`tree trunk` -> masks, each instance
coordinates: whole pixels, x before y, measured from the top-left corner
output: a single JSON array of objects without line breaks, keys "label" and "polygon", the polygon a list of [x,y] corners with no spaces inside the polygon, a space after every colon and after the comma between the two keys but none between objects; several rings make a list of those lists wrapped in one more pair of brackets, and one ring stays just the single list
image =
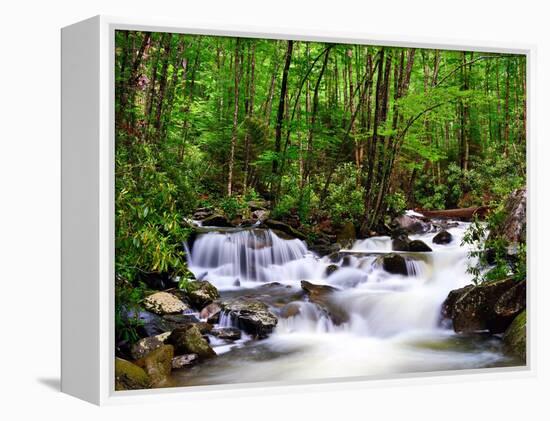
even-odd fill
[{"label": "tree trunk", "polygon": [[233,176],[235,156],[235,152],[237,139],[239,100],[239,85],[240,75],[239,54],[240,40],[238,37],[235,42],[234,71],[234,99],[233,120],[231,144],[230,150],[229,165],[228,176],[227,195],[231,197],[233,190]]},{"label": "tree trunk", "polygon": [[[288,74],[291,62],[293,46],[293,41],[289,40],[287,43],[287,47],[285,57],[285,64],[283,69],[277,116],[275,131],[275,140],[274,149],[277,156],[272,163],[272,173],[276,178],[278,175],[279,154],[281,150],[282,125],[285,112],[285,100],[287,92]],[[273,187],[277,184],[273,183]]]},{"label": "tree trunk", "polygon": [[[256,44],[254,41],[249,52],[249,64],[248,91],[248,100],[247,102],[248,106],[246,111],[248,119],[252,118],[254,111],[255,83],[255,52]],[[248,186],[250,151],[250,137],[247,129],[245,136],[245,147],[244,170],[244,178],[243,187],[245,193]]]}]

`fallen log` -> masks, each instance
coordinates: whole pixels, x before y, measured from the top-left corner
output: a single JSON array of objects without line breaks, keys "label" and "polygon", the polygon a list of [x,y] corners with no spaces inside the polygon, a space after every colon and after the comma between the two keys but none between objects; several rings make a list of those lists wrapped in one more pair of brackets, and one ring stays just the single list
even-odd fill
[{"label": "fallen log", "polygon": [[490,210],[490,206],[473,206],[475,207],[453,209],[439,210],[425,210],[417,208],[413,210],[423,215],[428,218],[439,218],[459,220],[468,221],[472,220],[475,216],[480,219],[484,219],[488,214]]}]

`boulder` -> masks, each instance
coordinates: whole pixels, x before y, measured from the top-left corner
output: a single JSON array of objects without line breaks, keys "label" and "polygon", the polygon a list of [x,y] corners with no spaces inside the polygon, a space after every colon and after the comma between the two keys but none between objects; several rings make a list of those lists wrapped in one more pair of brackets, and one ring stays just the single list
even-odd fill
[{"label": "boulder", "polygon": [[453,238],[452,234],[445,230],[441,230],[437,235],[436,234],[432,240],[433,243],[442,245],[451,243],[453,239]]},{"label": "boulder", "polygon": [[172,294],[167,292],[158,292],[153,294],[146,297],[144,301],[144,307],[149,311],[159,315],[171,314],[175,314],[180,313],[189,308],[179,299],[179,298]]},{"label": "boulder", "polygon": [[129,361],[116,357],[115,360],[115,390],[119,391],[122,390],[131,390],[146,389],[151,387],[151,380],[145,370]]},{"label": "boulder", "polygon": [[176,354],[187,354],[192,353],[197,354],[199,358],[204,359],[215,357],[216,354],[202,335],[201,331],[197,325],[189,325],[174,330],[166,341],[174,346]]},{"label": "boulder", "polygon": [[296,315],[300,314],[301,310],[300,306],[299,304],[295,302],[291,302],[286,305],[281,309],[280,313],[280,317],[284,319],[296,316]]},{"label": "boulder", "polygon": [[179,369],[187,367],[197,363],[199,358],[197,354],[183,354],[185,355],[175,356],[172,360],[172,369]]},{"label": "boulder", "polygon": [[526,301],[526,290],[525,281],[517,281],[512,278],[508,278],[503,280],[486,282],[475,286],[470,286],[450,292],[443,305],[442,312],[443,317],[451,318],[454,331],[468,333],[472,332],[487,331],[494,334],[503,333],[515,317],[524,310]]},{"label": "boulder", "polygon": [[202,220],[213,215],[214,211],[210,208],[205,207],[196,209],[193,215],[193,219],[196,220]]},{"label": "boulder", "polygon": [[345,248],[351,246],[356,239],[356,231],[353,223],[348,221],[341,226],[336,232],[336,241],[340,244]]},{"label": "boulder", "polygon": [[232,341],[237,340],[241,338],[241,332],[239,329],[231,327],[220,327],[222,328],[217,328],[213,329],[210,333],[214,336],[218,337],[220,339],[228,340]]},{"label": "boulder", "polygon": [[327,266],[325,270],[325,274],[327,277],[331,275],[331,274],[335,272],[340,268],[335,264],[331,264]]},{"label": "boulder", "polygon": [[200,319],[205,320],[209,323],[218,323],[220,314],[221,308],[217,303],[210,303],[205,307],[201,310],[200,315],[199,314]]},{"label": "boulder", "polygon": [[219,214],[215,214],[210,216],[209,216],[202,220],[202,226],[227,227],[232,227],[232,225],[230,221],[224,216]]},{"label": "boulder", "polygon": [[278,321],[276,316],[271,312],[266,304],[258,300],[242,297],[222,302],[221,306],[224,312],[228,315],[230,319],[237,327],[258,338],[264,338],[273,331]]},{"label": "boulder", "polygon": [[526,362],[527,347],[526,345],[527,317],[526,310],[523,310],[520,314],[516,316],[503,335],[503,341],[505,345],[505,349],[511,354],[521,359]]},{"label": "boulder", "polygon": [[161,347],[164,343],[170,334],[170,332],[166,332],[161,334],[149,337],[143,338],[139,340],[130,347],[130,353],[131,357],[135,360],[142,358],[148,354],[156,349]]},{"label": "boulder", "polygon": [[314,301],[318,299],[334,292],[338,291],[338,288],[333,287],[328,285],[322,285],[314,284],[302,279],[301,284],[302,289],[307,293],[311,301]]},{"label": "boulder", "polygon": [[220,297],[217,289],[210,282],[206,281],[193,281],[188,284],[186,291],[186,295],[189,301],[195,308],[200,309],[204,308],[204,307]]},{"label": "boulder", "polygon": [[406,261],[404,257],[397,254],[388,254],[378,259],[379,263],[381,262],[382,268],[387,272],[393,274],[397,274],[407,276],[408,272]]},{"label": "boulder", "polygon": [[310,301],[318,306],[327,314],[334,324],[339,325],[348,321],[349,317],[348,313],[343,309],[336,305],[331,299],[331,295],[335,292],[339,291],[339,289],[328,285],[322,285],[314,284],[304,280],[301,280],[301,287],[306,293]]},{"label": "boulder", "polygon": [[266,210],[262,209],[257,209],[259,210],[255,210],[251,213],[251,217],[253,221],[259,221],[263,222],[267,220],[270,216],[270,212]]},{"label": "boulder", "polygon": [[409,242],[408,247],[409,245],[409,251],[414,252],[431,252],[432,250],[427,244],[420,240],[414,240]]},{"label": "boulder", "polygon": [[297,230],[288,224],[283,222],[272,219],[268,219],[263,223],[269,228],[281,231],[294,238],[297,238],[302,240],[306,240],[308,238],[303,233]]},{"label": "boulder", "polygon": [[392,250],[397,251],[409,251],[409,242],[407,238],[407,240],[402,238],[394,238],[392,241]]},{"label": "boulder", "polygon": [[395,218],[392,222],[392,226],[396,227],[410,234],[419,234],[428,232],[431,228],[431,224],[428,223],[419,217],[406,215],[402,215]]},{"label": "boulder", "polygon": [[151,380],[151,387],[162,387],[167,385],[170,375],[172,367],[172,360],[174,356],[174,347],[170,345],[163,345],[149,353],[144,357],[136,361],[136,365],[137,365],[143,368]]}]

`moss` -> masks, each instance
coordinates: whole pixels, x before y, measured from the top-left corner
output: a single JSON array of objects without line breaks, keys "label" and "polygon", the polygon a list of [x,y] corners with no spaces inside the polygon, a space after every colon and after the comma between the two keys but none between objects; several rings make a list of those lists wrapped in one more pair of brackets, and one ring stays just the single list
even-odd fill
[{"label": "moss", "polygon": [[526,310],[525,310],[516,317],[503,335],[503,340],[508,352],[520,358],[525,362],[526,360],[526,333],[527,317]]},{"label": "moss", "polygon": [[197,325],[190,325],[185,327],[174,330],[168,340],[171,343],[175,346],[177,352],[185,354],[190,353],[196,354],[201,358],[209,358],[217,356],[208,343],[203,337],[199,328]]},{"label": "moss", "polygon": [[154,350],[135,363],[142,366],[151,380],[152,387],[160,387],[166,385],[170,375],[172,360],[174,356],[174,347],[171,345],[162,345],[162,346]]},{"label": "moss", "polygon": [[117,357],[115,360],[115,390],[126,390],[145,389],[151,387],[151,382],[147,373],[140,367],[126,360]]}]

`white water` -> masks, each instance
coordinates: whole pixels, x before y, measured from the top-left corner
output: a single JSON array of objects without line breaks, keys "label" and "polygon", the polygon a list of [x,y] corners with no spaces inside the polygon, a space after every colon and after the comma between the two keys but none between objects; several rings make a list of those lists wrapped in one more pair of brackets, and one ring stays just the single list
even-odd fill
[{"label": "white water", "polygon": [[[350,254],[333,264],[328,257],[318,258],[300,240],[283,240],[271,231],[252,230],[229,233],[214,232],[201,235],[194,243],[189,260],[191,270],[197,275],[206,273],[205,277],[222,291],[235,289],[256,287],[270,281],[290,285],[298,293],[301,280],[334,286],[340,289],[331,295],[330,305],[348,316],[347,322],[336,326],[323,310],[306,299],[292,302],[300,310],[293,317],[281,318],[273,334],[263,341],[251,342],[243,346],[262,354],[266,349],[277,357],[257,359],[246,354],[232,359],[229,352],[225,358],[201,369],[202,377],[184,380],[186,384],[195,384],[360,376],[392,373],[484,367],[501,363],[505,359],[495,346],[474,346],[470,343],[457,345],[452,343],[462,340],[439,324],[441,305],[451,290],[470,284],[468,247],[460,245],[468,224],[460,222],[457,227],[448,229],[454,239],[450,245],[437,245],[432,242],[435,232],[411,237],[422,240],[432,248],[432,253],[405,253],[409,276],[393,275],[384,271],[377,260],[380,254],[391,252],[391,238],[379,237],[356,241]],[[339,265],[339,269],[327,277],[326,268],[332,264]],[[227,325],[230,321],[223,319],[221,323]],[[238,278],[240,286],[234,284]]]}]

